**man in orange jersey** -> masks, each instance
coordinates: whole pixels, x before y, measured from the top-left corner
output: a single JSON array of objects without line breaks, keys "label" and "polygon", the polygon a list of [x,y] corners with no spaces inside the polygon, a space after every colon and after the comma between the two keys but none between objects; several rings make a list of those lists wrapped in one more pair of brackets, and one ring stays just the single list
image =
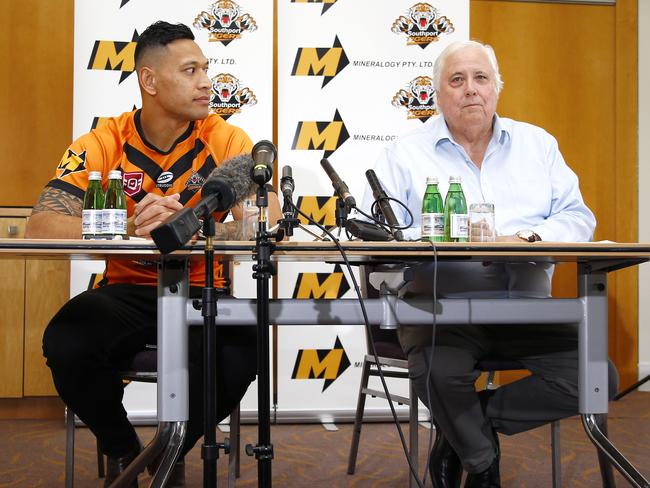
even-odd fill
[{"label": "man in orange jersey", "polygon": [[[207,75],[208,62],[187,25],[156,22],[141,34],[135,52],[135,63],[142,99],[142,108],[111,119],[105,124],[78,139],[66,150],[53,178],[43,190],[28,222],[26,238],[80,238],[83,198],[90,171],[101,171],[105,186],[109,170],[121,170],[127,199],[128,231],[131,236],[145,237],[170,215],[187,206],[194,206],[200,199],[200,188],[210,173],[226,159],[251,151],[252,142],[244,132],[209,112],[211,82]],[[106,487],[118,476],[141,450],[141,444],[122,406],[123,386],[118,372],[122,364],[148,344],[156,343],[156,267],[154,262],[110,259],[100,286],[74,297],[54,317],[44,333],[43,347],[57,390],[64,401],[96,435],[102,450],[109,458]],[[217,368],[218,388],[218,420],[225,418],[241,399],[256,373],[256,336],[254,327],[220,327],[218,331],[220,350]],[[203,433],[202,378],[202,332],[200,328],[189,328],[190,415],[183,455],[190,450]],[[233,208],[234,221],[223,223],[226,214],[217,215],[217,239],[236,240],[242,237],[241,208]],[[204,264],[196,263],[190,272],[191,296],[200,296],[200,287],[204,282]],[[282,216],[276,193],[269,193],[269,221],[272,225]],[[180,484],[184,478],[181,464],[172,476]],[[224,282],[217,265],[215,287]]]}]

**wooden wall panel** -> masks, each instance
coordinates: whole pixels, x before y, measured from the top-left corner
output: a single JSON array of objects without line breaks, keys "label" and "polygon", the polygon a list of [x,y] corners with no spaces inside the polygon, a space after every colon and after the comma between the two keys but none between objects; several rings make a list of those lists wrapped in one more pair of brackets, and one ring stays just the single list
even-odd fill
[{"label": "wooden wall panel", "polygon": [[[554,135],[567,162],[579,176],[585,201],[594,212],[598,222],[595,238],[631,243],[637,240],[636,162],[636,0],[618,0],[616,6],[536,3],[487,0],[471,0],[470,37],[491,44],[495,49],[505,83],[498,109],[499,114],[539,125]],[[610,354],[617,364],[624,385],[636,380],[637,362],[638,325],[636,270],[619,271],[610,276],[609,289]],[[575,266],[560,266],[554,280],[554,295],[559,296],[575,296]]]},{"label": "wooden wall panel", "polygon": [[2,158],[3,181],[11,183],[3,185],[3,190],[0,194],[0,206],[33,206],[44,185],[53,174],[55,166],[69,143],[72,135],[73,26],[73,0],[59,0],[52,2],[33,0],[3,0],[0,18],[0,106],[0,154]]},{"label": "wooden wall panel", "polygon": [[[0,398],[16,398],[23,396],[23,333],[24,311],[25,261],[21,259],[15,260],[0,260]],[[24,234],[25,220],[21,218],[2,217],[0,221],[0,238],[7,238]]]},{"label": "wooden wall panel", "polygon": [[53,316],[67,301],[69,297],[69,283],[70,265],[68,261],[50,260],[27,260],[25,275],[25,301],[24,396],[44,396],[57,394],[53,384],[50,371],[45,362],[42,350],[42,341],[43,331]]}]

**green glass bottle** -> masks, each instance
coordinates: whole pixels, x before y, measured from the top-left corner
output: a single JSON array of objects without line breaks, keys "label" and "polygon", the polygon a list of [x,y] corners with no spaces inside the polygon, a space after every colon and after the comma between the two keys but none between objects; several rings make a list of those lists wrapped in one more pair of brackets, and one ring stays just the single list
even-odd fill
[{"label": "green glass bottle", "polygon": [[126,198],[123,189],[122,176],[121,171],[117,170],[109,171],[109,182],[106,191],[104,201],[104,209],[102,213],[102,230],[103,238],[111,239],[116,238],[127,238],[127,219]]},{"label": "green glass bottle", "polygon": [[102,214],[104,206],[104,193],[101,182],[101,172],[97,171],[91,171],[88,175],[88,185],[84,197],[82,213],[82,235],[83,239],[91,239],[100,238],[102,233]]},{"label": "green glass bottle", "polygon": [[422,202],[421,227],[421,239],[424,241],[441,242],[445,240],[444,217],[444,210],[442,197],[438,188],[438,177],[427,177],[426,181],[427,185]]},{"label": "green glass bottle", "polygon": [[461,177],[450,176],[449,181],[449,188],[446,195],[444,208],[445,222],[445,240],[449,242],[468,242],[469,230],[468,213],[466,201],[461,185]]}]

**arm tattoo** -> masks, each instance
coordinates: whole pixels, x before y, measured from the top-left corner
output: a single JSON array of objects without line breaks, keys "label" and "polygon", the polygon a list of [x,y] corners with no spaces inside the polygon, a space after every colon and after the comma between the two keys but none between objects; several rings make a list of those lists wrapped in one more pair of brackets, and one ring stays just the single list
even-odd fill
[{"label": "arm tattoo", "polygon": [[243,235],[243,227],[241,221],[231,221],[226,223],[216,223],[215,230],[216,237],[215,235],[216,240],[236,240],[234,241],[244,240]]},{"label": "arm tattoo", "polygon": [[80,217],[82,213],[83,200],[78,197],[56,188],[46,187],[41,194],[38,201],[34,207],[32,213],[34,214],[42,212],[53,212],[59,214]]}]

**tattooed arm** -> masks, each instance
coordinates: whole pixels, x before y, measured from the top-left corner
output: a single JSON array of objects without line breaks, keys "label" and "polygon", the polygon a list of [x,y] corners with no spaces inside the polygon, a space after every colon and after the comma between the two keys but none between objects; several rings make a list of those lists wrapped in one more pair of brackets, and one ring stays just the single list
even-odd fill
[{"label": "tattooed arm", "polygon": [[26,238],[81,239],[81,229],[82,199],[64,191],[50,187],[46,187],[41,194],[37,203],[34,207],[31,215],[28,220],[25,234]]},{"label": "tattooed arm", "polygon": [[[244,240],[242,224],[241,220],[243,215],[242,205],[238,205],[232,208],[232,212],[234,221],[223,223],[217,223],[215,228],[216,240]],[[267,229],[275,225],[279,219],[283,217],[277,194],[272,191],[268,191],[267,224]]]}]

